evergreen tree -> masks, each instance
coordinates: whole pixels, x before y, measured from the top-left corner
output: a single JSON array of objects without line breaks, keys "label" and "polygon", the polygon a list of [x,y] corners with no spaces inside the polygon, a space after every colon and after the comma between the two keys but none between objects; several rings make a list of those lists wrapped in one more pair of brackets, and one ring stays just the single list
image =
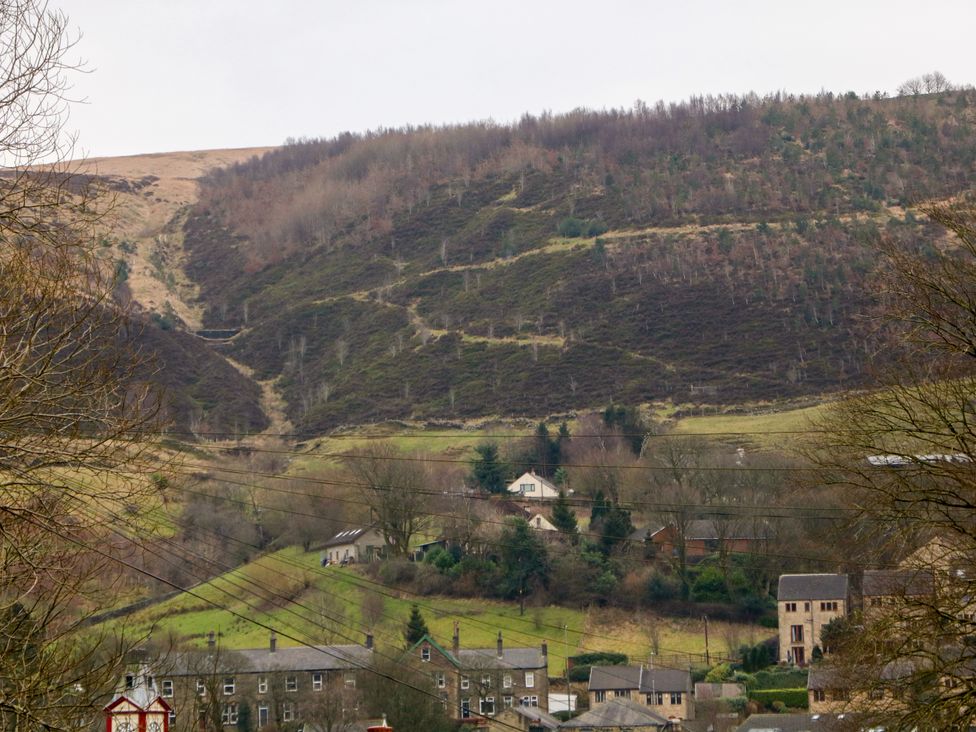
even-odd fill
[{"label": "evergreen tree", "polygon": [[615,546],[625,541],[634,529],[630,519],[630,512],[617,507],[610,507],[603,517],[600,544],[601,548],[605,554],[609,554]]},{"label": "evergreen tree", "polygon": [[519,599],[520,614],[524,614],[524,600],[536,586],[547,584],[549,569],[546,547],[524,519],[519,518],[509,522],[502,531],[500,540],[501,550],[501,566],[505,591],[508,597]]},{"label": "evergreen tree", "polygon": [[560,491],[559,496],[553,505],[552,514],[552,522],[554,526],[562,532],[572,536],[576,536],[578,526],[575,512],[571,509],[568,501],[563,491]]},{"label": "evergreen tree", "polygon": [[497,443],[484,443],[474,447],[478,456],[475,460],[472,470],[472,478],[477,485],[490,493],[502,493],[505,489],[505,481],[506,465],[500,460]]},{"label": "evergreen tree", "polygon": [[603,491],[598,489],[594,496],[592,504],[590,522],[591,527],[600,522],[602,518],[610,509],[610,503],[605,497]]},{"label": "evergreen tree", "polygon": [[424,619],[421,614],[417,605],[413,605],[410,616],[405,629],[405,639],[408,648],[420,641],[425,635],[429,635],[429,630]]}]

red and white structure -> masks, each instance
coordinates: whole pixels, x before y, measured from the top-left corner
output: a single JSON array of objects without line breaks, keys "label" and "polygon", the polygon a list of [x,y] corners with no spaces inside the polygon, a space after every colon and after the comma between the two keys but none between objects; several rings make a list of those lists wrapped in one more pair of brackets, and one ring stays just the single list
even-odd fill
[{"label": "red and white structure", "polygon": [[138,675],[130,675],[126,677],[125,686],[118,694],[104,709],[106,720],[106,732],[169,732],[169,721],[171,708],[156,690],[154,680],[146,668],[142,668]]}]

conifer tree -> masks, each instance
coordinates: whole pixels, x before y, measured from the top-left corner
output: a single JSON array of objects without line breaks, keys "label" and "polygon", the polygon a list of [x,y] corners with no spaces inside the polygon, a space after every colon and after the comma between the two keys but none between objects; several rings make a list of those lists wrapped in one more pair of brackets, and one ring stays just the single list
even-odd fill
[{"label": "conifer tree", "polygon": [[552,524],[563,533],[575,536],[577,532],[578,525],[575,513],[570,507],[568,500],[562,490],[553,505],[552,514]]},{"label": "conifer tree", "polygon": [[420,641],[424,636],[429,635],[429,630],[423,617],[421,614],[417,605],[413,605],[411,611],[405,630],[405,638],[407,646],[410,647]]}]

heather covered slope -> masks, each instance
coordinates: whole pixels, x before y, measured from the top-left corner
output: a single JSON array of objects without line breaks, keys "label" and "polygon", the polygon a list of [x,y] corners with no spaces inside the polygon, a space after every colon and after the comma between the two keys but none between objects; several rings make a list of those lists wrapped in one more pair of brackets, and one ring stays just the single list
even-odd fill
[{"label": "heather covered slope", "polygon": [[409,417],[450,419],[495,414],[536,416],[618,400],[730,403],[801,396],[857,386],[870,362],[872,242],[884,235],[924,248],[943,235],[911,212],[917,202],[952,197],[972,187],[976,157],[973,91],[893,99],[859,99],[855,96],[696,99],[684,105],[524,119],[512,127],[481,124],[435,129],[400,130],[293,144],[209,175],[182,228],[188,274],[199,287],[207,326],[244,328],[231,351],[261,379],[277,378],[293,422],[310,433],[345,423]]}]

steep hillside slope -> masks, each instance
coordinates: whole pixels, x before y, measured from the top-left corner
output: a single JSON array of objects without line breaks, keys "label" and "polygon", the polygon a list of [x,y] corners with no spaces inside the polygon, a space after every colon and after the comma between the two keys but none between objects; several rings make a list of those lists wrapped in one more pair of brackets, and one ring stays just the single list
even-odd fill
[{"label": "steep hillside slope", "polygon": [[976,169],[975,92],[893,99],[722,97],[663,107],[525,119],[511,128],[487,124],[395,131],[294,144],[212,174],[182,226],[188,272],[207,306],[202,320],[211,327],[244,327],[231,352],[261,379],[277,379],[293,422],[312,433],[343,423],[407,417],[450,419],[490,414],[539,415],[618,400],[633,402],[657,399],[730,403],[799,396],[858,385],[872,357],[869,280],[875,264],[871,243],[884,234],[914,246],[930,246],[943,234],[910,211],[918,201],[955,196],[971,187]]}]

